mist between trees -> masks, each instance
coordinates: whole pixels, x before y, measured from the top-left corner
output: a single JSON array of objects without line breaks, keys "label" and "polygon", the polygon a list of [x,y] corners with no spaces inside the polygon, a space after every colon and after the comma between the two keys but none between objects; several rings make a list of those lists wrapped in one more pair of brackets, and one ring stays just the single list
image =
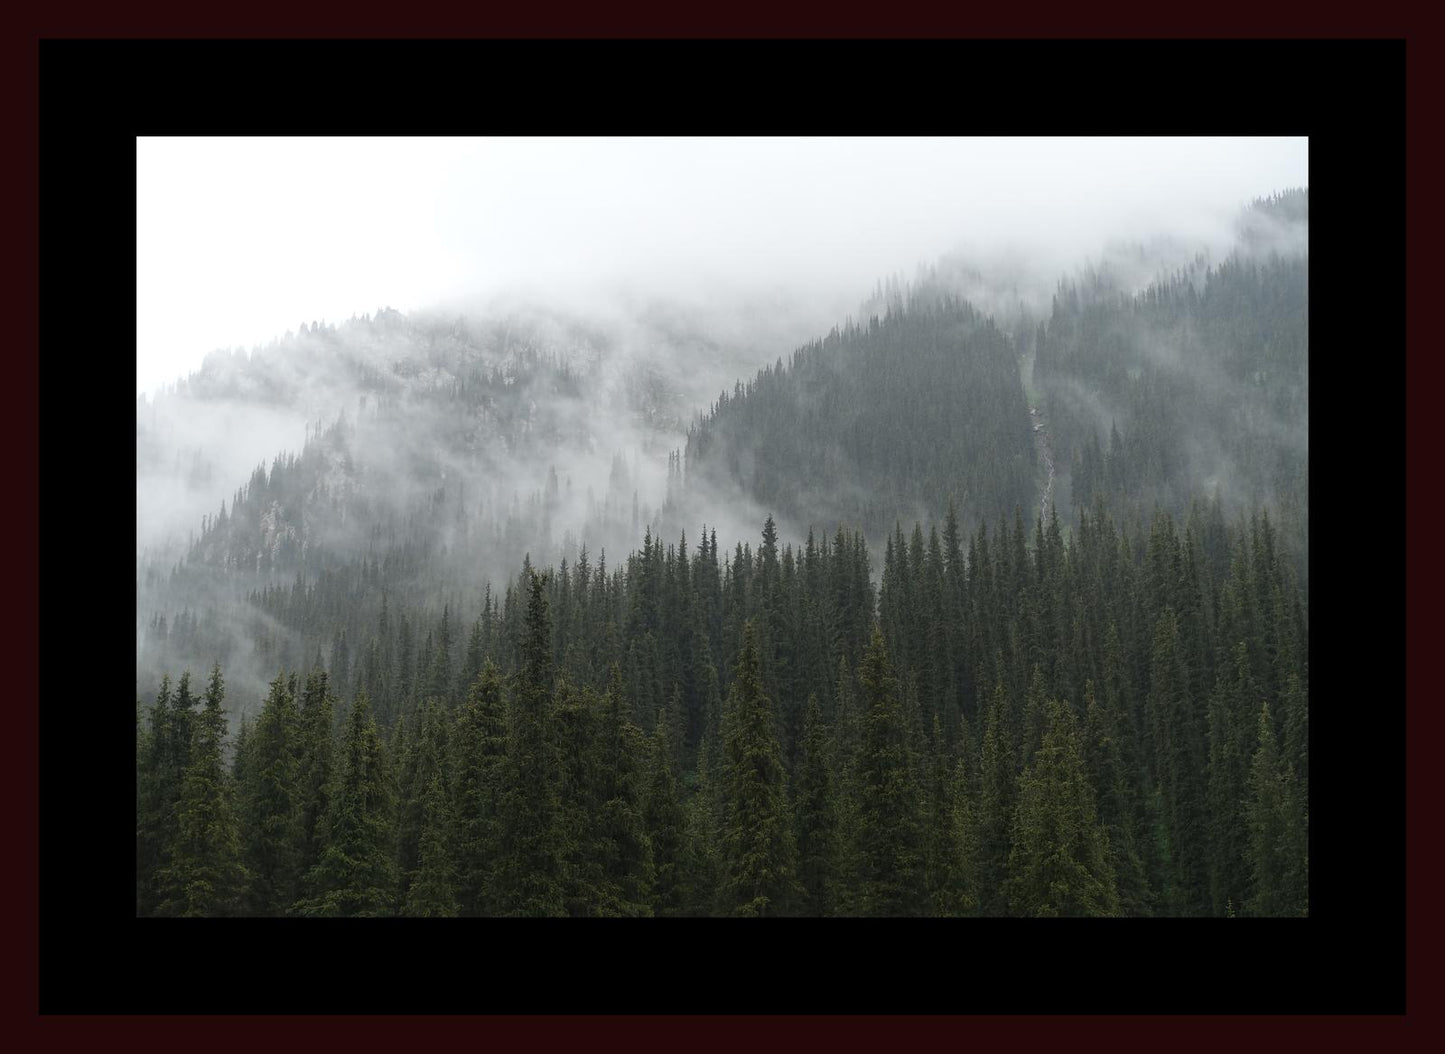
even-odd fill
[{"label": "mist between trees", "polygon": [[[224,352],[158,402],[138,404],[138,912],[142,914],[1303,914],[1307,909],[1308,697],[1307,192],[1257,202],[1224,260],[1180,256],[1145,283],[1166,252],[1118,253],[1053,285],[954,259],[880,286],[858,315],[768,366],[764,341],[655,309],[622,324],[523,309],[488,321],[391,313],[305,330],[251,356]],[[204,431],[217,411],[285,433],[300,418],[301,450],[237,471]],[[1039,436],[1051,446],[1058,476],[1047,516],[1033,517],[1044,482]],[[242,483],[210,512],[193,505],[225,475]],[[168,525],[189,509],[200,524],[185,544]]]}]

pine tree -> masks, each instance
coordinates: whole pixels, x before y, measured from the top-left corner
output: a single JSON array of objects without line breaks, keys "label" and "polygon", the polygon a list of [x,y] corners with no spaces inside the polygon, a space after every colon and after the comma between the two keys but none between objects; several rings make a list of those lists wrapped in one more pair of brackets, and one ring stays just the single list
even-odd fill
[{"label": "pine tree", "polygon": [[230,915],[238,909],[246,875],[240,861],[240,839],[232,802],[232,789],[222,761],[222,745],[227,725],[222,706],[224,691],[219,665],[213,667],[202,713],[197,716],[177,813],[177,828],[167,861],[157,877],[161,898],[159,915],[203,916]]},{"label": "pine tree", "polygon": [[350,654],[345,627],[333,643],[328,672],[331,680],[338,684],[345,685],[350,677]]},{"label": "pine tree", "polygon": [[[680,685],[675,685],[661,714],[662,719],[666,725],[668,742],[674,753],[673,764],[680,769],[684,760],[688,721],[684,706],[682,689]],[[634,726],[634,731],[641,731]]]},{"label": "pine tree", "polygon": [[452,704],[451,692],[453,681],[451,662],[451,634],[449,605],[443,609],[443,615],[431,653],[429,667],[427,671],[426,693],[428,698],[438,701],[445,707],[450,708]]},{"label": "pine tree", "polygon": [[557,756],[550,616],[542,577],[531,572],[527,607],[520,650],[520,666],[508,709],[507,778],[502,802],[498,883],[499,908],[505,915],[560,916],[565,914],[562,883],[564,845],[560,796],[560,761]]},{"label": "pine tree", "polygon": [[398,798],[397,844],[398,903],[407,904],[409,891],[421,866],[421,844],[428,817],[427,798],[433,778],[441,778],[445,796],[446,720],[440,701],[432,698],[418,708],[415,727],[396,751],[397,770],[396,775]]},{"label": "pine tree", "polygon": [[796,851],[789,814],[775,707],[763,691],[756,634],[750,621],[745,624],[735,678],[725,711],[725,818],[722,832],[725,906],[729,914],[752,916],[787,914],[794,900],[802,894],[796,878]]},{"label": "pine tree", "polygon": [[978,778],[979,789],[974,817],[974,836],[969,840],[975,855],[972,869],[977,878],[977,896],[979,912],[990,917],[1008,914],[1008,901],[1005,888],[1006,870],[1012,843],[1017,780],[1013,749],[1007,727],[1007,690],[1001,682],[994,690],[985,719]]},{"label": "pine tree", "polygon": [[832,772],[835,768],[817,696],[810,693],[806,707],[796,788],[796,839],[799,863],[799,879],[805,893],[799,912],[805,915],[826,916],[834,913],[838,865],[837,820]]},{"label": "pine tree", "polygon": [[1208,913],[1207,829],[1205,814],[1207,748],[1205,742],[1203,713],[1190,694],[1189,681],[1173,609],[1165,608],[1156,619],[1151,653],[1148,710],[1157,796],[1159,833],[1167,848],[1168,864],[1162,881],[1164,904],[1172,915],[1196,915]]},{"label": "pine tree", "polygon": [[282,671],[272,681],[260,716],[251,734],[240,808],[243,859],[250,876],[246,906],[249,913],[266,916],[284,914],[298,895],[301,804],[298,777],[298,733],[293,688]]},{"label": "pine tree", "polygon": [[136,782],[136,904],[137,917],[141,917],[144,901],[142,891],[149,878],[145,863],[145,847],[142,835],[142,816],[144,807],[142,793],[142,760],[149,752],[148,735],[141,722],[141,704],[138,697],[136,703],[136,736],[135,740],[136,758],[135,778]]},{"label": "pine tree", "polygon": [[953,842],[955,847],[954,874],[951,886],[952,899],[948,906],[957,914],[972,915],[977,913],[980,902],[980,887],[977,865],[980,855],[978,849],[979,832],[976,822],[975,792],[974,783],[969,777],[966,754],[958,759],[953,772],[950,798],[952,809]]},{"label": "pine tree", "polygon": [[[273,683],[262,720],[242,721],[231,770],[244,853],[264,861],[249,911],[284,912],[296,875],[319,874],[343,780],[349,717],[329,693],[366,688],[395,788],[391,910],[448,910],[445,884],[461,914],[727,914],[760,906],[738,875],[781,886],[789,836],[796,851],[796,898],[768,894],[766,913],[1008,913],[1010,854],[1021,858],[1019,784],[1041,781],[1052,699],[1071,710],[1122,913],[1217,914],[1305,910],[1308,860],[1308,626],[1281,520],[1257,514],[1226,526],[1221,500],[1195,506],[1177,531],[1186,450],[1168,419],[1176,381],[1147,366],[1137,387],[1129,349],[1079,349],[1081,318],[1062,307],[1043,370],[1078,367],[1109,384],[1121,417],[1106,457],[1085,416],[1050,405],[1049,442],[1076,464],[1075,497],[1092,488],[1097,502],[1066,542],[1057,516],[997,515],[1028,497],[982,498],[1013,454],[976,477],[961,467],[961,448],[926,473],[923,506],[947,504],[947,521],[901,528],[903,505],[885,496],[846,521],[887,523],[881,586],[872,584],[864,535],[841,527],[830,544],[787,545],[784,506],[802,446],[773,444],[752,463],[779,517],[725,563],[714,530],[694,552],[662,543],[652,514],[639,505],[641,548],[610,571],[584,556],[552,575],[533,573],[530,555],[497,603],[488,592],[470,638],[449,613],[477,585],[467,572],[523,553],[530,530],[557,510],[555,487],[506,507],[461,509],[450,482],[384,513],[376,551],[351,563],[318,549],[307,573],[291,540],[269,548],[295,584],[262,584],[251,593],[258,656],[269,668],[331,648],[331,669]],[[137,727],[137,912],[152,915],[161,904],[156,884],[178,838],[196,711],[184,677]],[[259,565],[252,539],[268,511],[317,513],[311,544],[320,544],[333,511],[367,520],[375,510],[325,486],[317,455],[282,459],[234,509],[236,551],[216,555],[217,569]],[[932,294],[894,305],[863,387],[835,393],[850,404],[912,369],[890,353],[958,359],[952,338],[898,321],[934,309]],[[151,674],[163,636],[172,656],[208,654],[224,641],[217,619],[183,610],[153,619],[138,682]],[[915,484],[920,430],[908,416],[885,443],[867,429],[849,432]],[[778,368],[749,414],[789,417],[787,371]],[[1274,757],[1254,779],[1260,702],[1268,700]],[[674,531],[689,515],[678,462],[678,485],[660,521]],[[625,529],[629,478],[597,515]],[[454,394],[485,406],[485,377],[458,375]],[[964,539],[959,520],[988,510],[1000,527]],[[840,459],[816,449],[825,474],[870,452],[852,448]],[[864,663],[877,625],[889,667]],[[1011,382],[1018,369],[1006,340],[998,364]],[[1026,416],[1004,415],[1028,452]],[[739,661],[751,620],[753,675]],[[614,663],[627,675],[617,691],[605,688]],[[874,716],[882,697],[889,734],[880,738]],[[733,747],[756,764],[740,777]],[[743,466],[755,442],[731,450]]]},{"label": "pine tree", "polygon": [[862,872],[859,877],[858,910],[865,915],[923,915],[927,907],[924,877],[923,840],[919,792],[915,779],[915,760],[908,739],[900,693],[881,633],[876,628],[866,655],[858,670],[866,716],[859,765],[860,812],[858,834],[860,841]]},{"label": "pine tree", "polygon": [[598,779],[599,816],[596,830],[600,836],[604,884],[603,913],[627,916],[650,915],[655,865],[644,812],[645,794],[643,762],[649,745],[640,731],[623,717],[625,694],[614,665],[612,685],[604,698],[600,727],[601,764]]},{"label": "pine tree", "polygon": [[179,687],[173,690],[169,675],[163,676],[156,700],[150,711],[151,727],[143,742],[144,753],[139,760],[137,834],[137,910],[143,916],[153,914],[160,902],[157,882],[160,869],[164,866],[177,831],[177,814],[192,742],[192,716],[189,693],[189,674],[183,674]]},{"label": "pine tree", "polygon": [[654,914],[661,916],[682,915],[691,899],[690,878],[686,853],[688,841],[688,813],[681,800],[681,789],[671,762],[672,750],[664,723],[659,721],[650,742],[647,789],[643,819],[651,847],[653,867],[652,903]]},{"label": "pine tree", "polygon": [[486,661],[486,639],[484,634],[482,618],[480,616],[474,623],[468,640],[463,669],[463,688],[468,690],[480,674]]},{"label": "pine tree", "polygon": [[507,725],[500,671],[494,662],[487,660],[469,689],[454,732],[455,846],[457,869],[457,898],[460,915],[472,916],[497,914],[500,910],[495,887],[498,855],[501,847],[500,825],[506,766]]},{"label": "pine tree", "polygon": [[300,821],[297,830],[299,840],[297,852],[299,873],[304,876],[320,860],[324,819],[329,808],[333,779],[333,726],[335,719],[335,702],[327,672],[313,669],[306,682],[299,719],[298,782]]},{"label": "pine tree", "polygon": [[1121,718],[1117,712],[1098,701],[1092,680],[1085,684],[1084,756],[1098,805],[1099,819],[1108,836],[1110,860],[1116,876],[1121,910],[1124,915],[1135,917],[1152,913],[1152,898],[1143,861],[1136,844],[1137,806],[1119,746]]},{"label": "pine tree", "polygon": [[576,689],[559,678],[555,691],[553,712],[558,778],[558,843],[561,854],[561,885],[564,910],[574,918],[611,914],[606,870],[612,847],[602,827],[603,763],[601,754],[599,704],[590,689]]},{"label": "pine tree", "polygon": [[450,917],[458,914],[455,892],[455,867],[451,856],[449,837],[453,824],[441,769],[433,772],[424,795],[423,821],[420,842],[418,872],[407,893],[403,913],[408,916],[427,917]]},{"label": "pine tree", "polygon": [[305,877],[306,898],[296,905],[298,914],[318,916],[385,916],[393,913],[395,888],[395,793],[389,764],[367,698],[363,691],[354,698],[346,723],[337,785],[325,823],[325,846],[320,861]]},{"label": "pine tree", "polygon": [[935,715],[930,739],[923,807],[925,823],[925,874],[931,914],[942,916],[957,916],[965,911],[968,900],[960,837],[960,809],[955,797],[961,788],[954,778],[939,718]]},{"label": "pine tree", "polygon": [[1283,758],[1294,772],[1304,799],[1308,801],[1309,771],[1309,729],[1308,698],[1303,679],[1298,671],[1287,674],[1281,703],[1284,713]]},{"label": "pine tree", "polygon": [[[699,752],[694,792],[683,804],[686,816],[682,867],[686,914],[694,916],[715,914],[720,893],[722,869],[721,862],[722,831],[726,810],[722,777],[725,759],[721,742],[722,732],[721,701],[709,709],[713,717],[706,724]],[[710,695],[716,691],[716,672],[709,667],[712,678]]]},{"label": "pine tree", "polygon": [[1064,704],[1051,700],[1048,709],[1048,728],[1038,752],[1020,780],[1012,850],[1009,855],[1007,891],[1012,914],[1026,916],[1118,916],[1120,910],[1107,833],[1096,817],[1094,797],[1084,766],[1080,738],[1073,712]]},{"label": "pine tree", "polygon": [[1252,795],[1249,812],[1252,871],[1251,891],[1246,906],[1247,913],[1256,916],[1301,916],[1308,912],[1307,873],[1307,843],[1305,813],[1292,770],[1279,756],[1268,707],[1266,702],[1261,709],[1258,728],[1258,746],[1253,759],[1250,782]]},{"label": "pine tree", "polygon": [[1250,870],[1248,808],[1249,766],[1255,744],[1254,710],[1261,694],[1254,683],[1247,646],[1239,640],[1232,651],[1229,665],[1221,667],[1208,712],[1209,756],[1208,784],[1211,894],[1214,914],[1224,915],[1229,904],[1243,905],[1247,898]]}]

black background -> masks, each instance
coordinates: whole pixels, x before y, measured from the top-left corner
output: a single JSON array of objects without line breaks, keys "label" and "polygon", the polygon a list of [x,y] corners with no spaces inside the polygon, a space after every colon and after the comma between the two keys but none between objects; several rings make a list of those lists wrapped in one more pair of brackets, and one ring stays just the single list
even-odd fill
[{"label": "black background", "polygon": [[[1405,49],[1402,41],[961,42],[498,41],[482,42],[41,41],[40,48],[40,574],[40,1010],[49,1013],[729,1012],[1403,1013],[1405,996],[1404,825],[1404,557],[1396,515],[1403,492]],[[1311,918],[1304,920],[653,920],[189,920],[133,918],[133,716],[122,692],[132,663],[130,555],[117,540],[133,511],[129,451],[135,322],[135,136],[183,134],[908,134],[1309,135],[1313,416]]]}]

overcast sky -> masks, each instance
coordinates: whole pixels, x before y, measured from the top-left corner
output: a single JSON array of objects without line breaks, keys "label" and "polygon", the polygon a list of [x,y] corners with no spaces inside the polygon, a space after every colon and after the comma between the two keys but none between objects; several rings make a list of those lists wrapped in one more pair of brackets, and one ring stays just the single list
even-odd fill
[{"label": "overcast sky", "polygon": [[1258,195],[1308,183],[1307,139],[549,139],[147,138],[137,144],[137,393],[193,371],[212,348],[260,345],[305,321],[338,321],[388,305],[405,311],[522,288],[569,297],[620,284],[694,298],[716,289],[743,293],[786,288],[858,302],[882,275],[912,271],[963,244],[984,250],[1009,245],[1061,262],[1098,252],[1108,240],[1165,231],[1208,240],[1221,237],[1236,210]]}]

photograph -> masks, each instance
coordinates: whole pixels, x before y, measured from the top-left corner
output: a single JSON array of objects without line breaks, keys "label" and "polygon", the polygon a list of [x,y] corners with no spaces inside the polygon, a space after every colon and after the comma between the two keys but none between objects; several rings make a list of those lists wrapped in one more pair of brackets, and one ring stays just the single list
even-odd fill
[{"label": "photograph", "polygon": [[136,917],[503,917],[1306,918],[1310,917],[1310,137],[801,135],[137,136],[135,140]]}]

